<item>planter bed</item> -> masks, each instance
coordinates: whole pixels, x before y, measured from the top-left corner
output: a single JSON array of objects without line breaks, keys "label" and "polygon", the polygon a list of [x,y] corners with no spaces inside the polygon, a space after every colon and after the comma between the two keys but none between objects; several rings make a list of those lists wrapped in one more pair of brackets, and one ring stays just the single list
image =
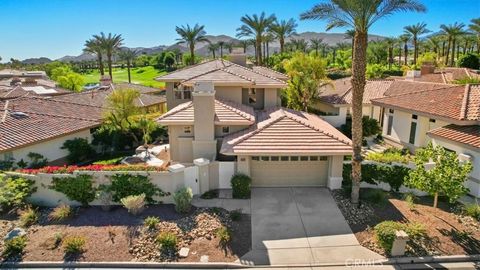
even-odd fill
[{"label": "planter bed", "polygon": [[[126,261],[157,262],[171,261],[184,262],[200,262],[201,256],[208,256],[208,262],[233,262],[250,250],[251,245],[250,216],[242,214],[240,220],[232,221],[228,212],[218,208],[193,208],[189,214],[178,214],[172,204],[150,205],[142,214],[135,216],[128,213],[123,207],[115,206],[109,211],[105,211],[98,207],[74,208],[75,215],[62,222],[50,222],[47,217],[52,208],[39,208],[40,215],[38,223],[26,229],[27,243],[22,257],[12,258],[8,260],[25,261],[58,261],[71,260],[99,262]],[[75,256],[65,256],[61,242],[58,246],[51,245],[55,235],[60,233],[64,236],[83,236],[86,240],[84,252]],[[170,253],[161,252],[159,244],[155,240],[158,234],[163,231],[174,232],[178,238],[177,251],[182,247],[188,247],[190,251],[188,257],[180,258],[178,252]],[[15,213],[0,215],[0,254],[4,249],[3,237],[12,229],[18,226],[19,221]],[[216,230],[224,225],[231,231],[231,241],[226,245],[222,246],[216,234]],[[147,216],[154,216],[159,218],[160,222],[155,229],[149,229],[142,223]],[[0,260],[6,260],[0,255]]]},{"label": "planter bed", "polygon": [[[400,194],[386,193],[386,200],[382,203],[376,204],[362,201],[359,209],[354,209],[350,202],[349,197],[343,190],[335,190],[333,194],[338,206],[347,220],[351,228],[361,245],[383,255],[388,256],[379,245],[375,237],[374,227],[381,222],[387,220],[398,221],[404,223],[418,223],[423,224],[426,230],[426,236],[408,242],[406,256],[452,255],[480,254],[480,223],[471,217],[462,215],[460,210],[461,206],[458,204],[450,204],[446,202],[440,201],[438,209],[432,208],[433,200],[429,197],[418,197],[415,203],[415,207],[412,210]],[[362,189],[360,193],[368,191],[366,189]]]}]

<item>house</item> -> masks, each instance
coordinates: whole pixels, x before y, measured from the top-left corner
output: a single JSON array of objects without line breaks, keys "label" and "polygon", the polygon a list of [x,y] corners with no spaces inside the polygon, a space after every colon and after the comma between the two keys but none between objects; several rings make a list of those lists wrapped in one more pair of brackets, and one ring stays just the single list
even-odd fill
[{"label": "house", "polygon": [[157,78],[157,80],[166,82],[168,112],[158,118],[156,122],[168,126],[171,160],[182,163],[191,163],[199,158],[235,162],[235,171],[251,176],[253,186],[327,186],[331,188],[341,187],[343,156],[352,154],[351,141],[340,132],[318,116],[281,107],[280,96],[282,89],[286,87],[286,77],[262,67],[249,68],[245,66],[245,55],[231,55],[232,61],[214,60],[195,65]]},{"label": "house", "polygon": [[51,97],[71,93],[70,91],[57,87],[55,82],[49,79],[43,71],[35,72],[23,72],[11,70],[6,71],[1,69],[0,74],[0,100],[11,99],[24,96]]},{"label": "house", "polygon": [[430,142],[442,146],[451,151],[458,153],[461,159],[468,159],[473,163],[474,169],[467,184],[470,188],[472,194],[480,197],[480,85],[468,85],[446,85],[442,87],[402,93],[372,100],[372,104],[383,108],[384,113],[383,120],[383,137],[387,143],[397,146],[406,147],[413,151],[418,148],[426,146]]}]

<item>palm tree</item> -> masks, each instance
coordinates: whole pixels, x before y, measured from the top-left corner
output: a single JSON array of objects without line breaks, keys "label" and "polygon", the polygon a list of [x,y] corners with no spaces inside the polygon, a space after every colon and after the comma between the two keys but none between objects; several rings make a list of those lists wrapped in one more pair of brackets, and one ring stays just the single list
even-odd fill
[{"label": "palm tree", "polygon": [[418,38],[419,36],[429,32],[431,31],[426,28],[426,23],[421,22],[423,23],[418,23],[414,25],[406,26],[404,28],[405,33],[407,33],[411,34],[414,48],[414,58],[413,63],[415,66],[419,51],[418,50]]},{"label": "palm tree", "polygon": [[368,31],[371,26],[380,19],[399,11],[417,11],[422,12],[427,9],[420,3],[415,0],[364,0],[360,1],[354,0],[331,0],[316,5],[311,9],[301,14],[301,19],[324,20],[328,21],[327,30],[337,27],[350,27],[355,30],[353,58],[352,65],[352,130],[353,155],[352,158],[352,190],[351,199],[353,204],[358,204],[361,178],[362,144],[362,105],[364,88],[366,83],[365,77],[366,65],[366,58]]},{"label": "palm tree", "polygon": [[427,41],[429,46],[434,50],[432,51],[438,55],[440,46],[441,37],[439,35],[436,35],[428,37]]},{"label": "palm tree", "polygon": [[219,41],[218,40],[217,45],[220,49],[220,58],[223,58],[223,49],[225,45],[225,42],[223,41]]},{"label": "palm tree", "polygon": [[176,32],[181,37],[177,39],[178,43],[186,43],[189,48],[190,52],[191,59],[190,60],[190,65],[193,65],[195,62],[195,46],[197,42],[208,42],[208,39],[204,36],[206,35],[206,31],[204,29],[204,25],[194,24],[196,25],[192,28],[188,23],[186,26],[176,26]]},{"label": "palm tree", "polygon": [[246,53],[249,45],[251,44],[251,41],[249,40],[240,40],[240,44],[243,48],[243,52]]},{"label": "palm tree", "polygon": [[96,55],[100,74],[102,77],[104,74],[103,55],[104,52],[102,47],[100,44],[99,40],[98,40],[94,38],[87,40],[85,43],[83,51],[88,53],[92,53]]},{"label": "palm tree", "polygon": [[353,56],[354,41],[355,31],[356,30],[350,29],[345,32],[345,39],[349,39],[351,40],[352,56]]},{"label": "palm tree", "polygon": [[267,64],[268,64],[268,60],[270,56],[269,49],[269,44],[274,41],[274,36],[271,32],[268,33],[264,35],[262,40],[263,40],[265,48],[264,51],[264,59]]},{"label": "palm tree", "polygon": [[102,32],[101,31],[100,35],[94,35],[94,37],[99,43],[105,53],[107,57],[107,64],[108,66],[110,79],[111,79],[113,83],[112,70],[113,56],[115,52],[119,50],[121,45],[122,45],[123,39],[121,35],[114,34],[110,33],[106,35]]},{"label": "palm tree", "polygon": [[131,64],[135,59],[138,53],[138,51],[133,49],[127,49],[120,51],[118,54],[120,59],[126,62],[127,66],[128,78],[128,82],[131,83]]},{"label": "palm tree", "polygon": [[263,11],[259,17],[257,14],[251,15],[253,16],[246,15],[240,18],[243,25],[237,29],[237,37],[244,37],[248,36],[256,38],[255,39],[256,55],[256,59],[257,65],[262,65],[263,61],[262,60],[262,39],[265,34],[269,29],[273,23],[276,19],[275,15],[270,15],[267,17]]},{"label": "palm tree", "polygon": [[390,71],[392,65],[394,61],[393,51],[395,44],[395,39],[391,37],[388,37],[384,39],[385,44],[387,45],[388,53],[388,65]]},{"label": "palm tree", "polygon": [[477,53],[480,54],[480,18],[476,18],[471,20],[471,24],[469,24],[469,28],[471,32],[475,33],[477,37]]},{"label": "palm tree", "polygon": [[218,43],[209,43],[208,48],[208,49],[212,54],[214,60],[216,57],[216,51],[219,47]]},{"label": "palm tree", "polygon": [[274,24],[270,27],[272,32],[274,33],[276,38],[279,40],[280,46],[280,53],[284,53],[284,49],[285,39],[290,36],[296,34],[295,30],[297,26],[297,25],[294,19],[289,19],[288,21],[282,20],[280,21],[276,20]]},{"label": "palm tree", "polygon": [[306,50],[308,47],[308,42],[303,39],[296,39],[292,38],[290,41],[290,42],[294,48],[295,52],[296,51],[306,52]]},{"label": "palm tree", "polygon": [[443,24],[439,27],[442,29],[442,33],[446,35],[448,39],[445,64],[448,64],[450,48],[452,52],[450,66],[454,66],[455,52],[456,41],[459,36],[464,34],[466,32],[462,29],[465,27],[465,24],[455,22],[454,24],[446,25]]},{"label": "palm tree", "polygon": [[404,46],[404,65],[408,65],[408,43],[412,36],[409,34],[405,33],[399,37],[402,42],[403,42]]},{"label": "palm tree", "polygon": [[321,46],[322,46],[323,40],[322,38],[312,38],[310,41],[311,45],[311,49],[312,47],[315,51],[315,55],[318,56],[318,52]]}]

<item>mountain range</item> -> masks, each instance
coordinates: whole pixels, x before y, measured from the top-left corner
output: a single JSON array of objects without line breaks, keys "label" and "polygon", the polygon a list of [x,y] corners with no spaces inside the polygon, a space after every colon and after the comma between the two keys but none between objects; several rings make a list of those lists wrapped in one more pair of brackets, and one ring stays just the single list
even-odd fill
[{"label": "mountain range", "polygon": [[[351,42],[349,38],[343,33],[328,33],[306,32],[298,33],[286,39],[286,42],[292,39],[303,39],[308,42],[312,39],[323,39],[323,42],[331,46],[340,43]],[[149,48],[145,47],[128,48],[137,50],[139,54],[156,54],[168,50],[173,50],[177,49],[183,52],[189,51],[186,44],[174,44],[170,45],[161,45]],[[88,53],[83,53],[77,56],[64,56],[56,60],[64,62],[76,62],[94,60],[95,56]],[[215,36],[211,35],[206,35],[207,39],[212,43],[216,43],[220,41],[227,43],[239,44],[240,40],[226,35],[219,35]],[[197,43],[195,52],[199,55],[204,56],[210,55],[211,53],[208,49],[208,42]],[[43,57],[38,58],[31,58],[21,61],[24,63],[32,64],[47,63],[54,60]],[[278,52],[281,46],[277,40],[269,44],[269,49],[270,53]],[[376,41],[384,39],[384,37],[376,35],[369,35],[369,41]],[[254,54],[254,48],[250,45],[247,50],[247,54],[252,55]],[[224,54],[228,54],[228,50],[224,48]],[[129,47],[124,47],[121,49],[125,49]]]}]

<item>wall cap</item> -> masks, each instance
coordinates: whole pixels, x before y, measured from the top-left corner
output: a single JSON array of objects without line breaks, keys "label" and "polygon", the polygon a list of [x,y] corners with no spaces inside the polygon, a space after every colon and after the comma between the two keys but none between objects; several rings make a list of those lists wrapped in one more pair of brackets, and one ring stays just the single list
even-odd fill
[{"label": "wall cap", "polygon": [[171,172],[179,172],[184,171],[185,167],[184,165],[180,164],[175,164],[170,166],[169,165],[168,170]]},{"label": "wall cap", "polygon": [[198,158],[193,161],[195,165],[200,166],[208,165],[211,162],[208,159],[204,158]]}]

